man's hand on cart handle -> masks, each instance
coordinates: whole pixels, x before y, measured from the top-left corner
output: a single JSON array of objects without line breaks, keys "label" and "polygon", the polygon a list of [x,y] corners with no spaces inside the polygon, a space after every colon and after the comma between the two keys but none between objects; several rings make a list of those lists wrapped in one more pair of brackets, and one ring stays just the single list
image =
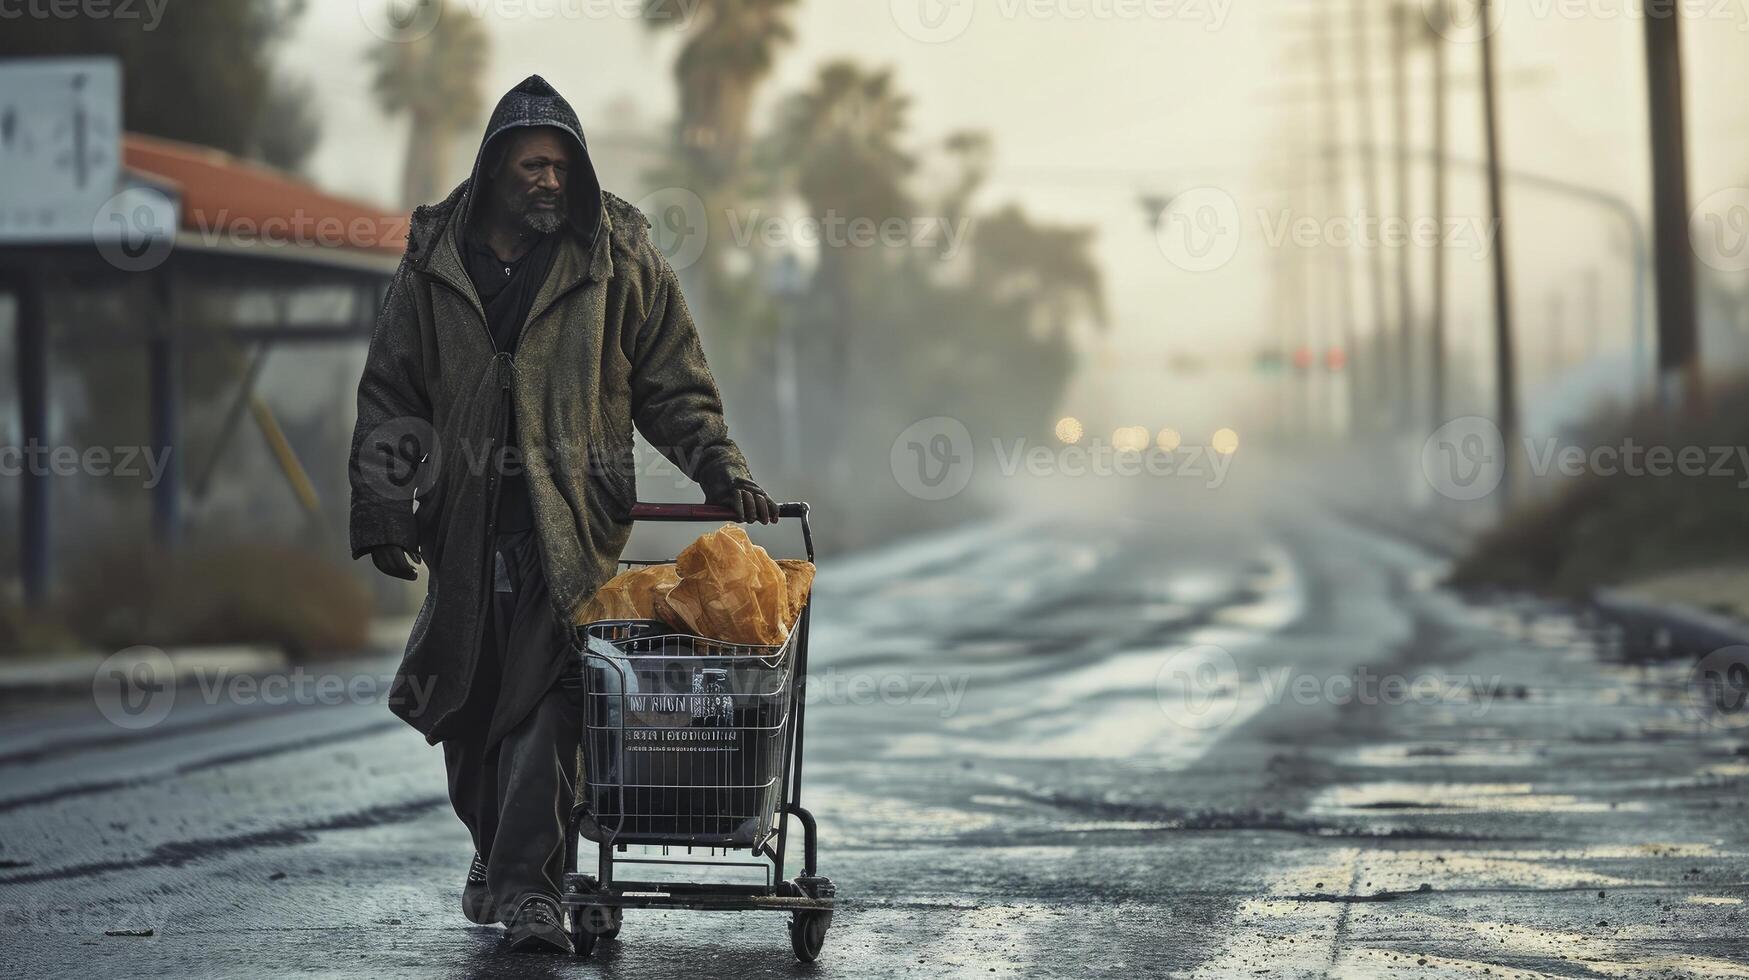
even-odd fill
[{"label": "man's hand on cart handle", "polygon": [[777,503],[761,488],[751,480],[736,478],[729,494],[729,500],[719,502],[735,513],[735,519],[741,523],[775,524],[779,519]]},{"label": "man's hand on cart handle", "polygon": [[371,552],[373,563],[383,573],[390,576],[411,581],[416,581],[418,576],[414,566],[422,560],[416,549],[411,553],[396,545],[386,544],[375,547]]}]

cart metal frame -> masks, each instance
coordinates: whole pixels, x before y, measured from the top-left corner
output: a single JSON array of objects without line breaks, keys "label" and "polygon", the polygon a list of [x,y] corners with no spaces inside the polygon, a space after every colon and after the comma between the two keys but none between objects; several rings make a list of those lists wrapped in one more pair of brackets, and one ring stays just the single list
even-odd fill
[{"label": "cart metal frame", "polygon": [[[622,857],[629,843],[601,830],[589,808],[587,791],[571,810],[567,825],[563,903],[569,919],[568,929],[578,954],[588,957],[599,940],[617,937],[625,908],[669,908],[708,911],[770,910],[790,913],[789,931],[793,953],[807,963],[819,956],[835,905],[834,883],[818,873],[818,839],[816,819],[801,804],[805,698],[812,594],[784,647],[791,647],[778,805],[772,816],[773,830],[750,847],[726,846],[679,837],[664,839],[641,833],[631,843],[661,847],[664,857]],[[764,884],[718,883],[621,879],[615,872],[618,864],[765,869]],[[674,522],[735,521],[735,514],[727,508],[706,505],[637,503],[631,512],[633,521]],[[807,502],[779,503],[778,518],[798,520],[806,556],[811,563],[815,557]],[[802,827],[802,873],[790,881],[784,878],[792,818]],[[586,824],[598,830],[596,871],[589,875],[580,868],[580,846]],[[585,731],[585,774],[599,771],[600,761],[587,757],[593,741]],[[727,861],[729,853],[750,850],[753,860]],[[578,627],[579,658],[585,657],[583,627]],[[657,561],[623,560],[625,566],[662,564]],[[619,770],[623,773],[624,739],[619,740]],[[621,687],[622,710],[627,688]],[[625,813],[621,788],[621,816]]]}]

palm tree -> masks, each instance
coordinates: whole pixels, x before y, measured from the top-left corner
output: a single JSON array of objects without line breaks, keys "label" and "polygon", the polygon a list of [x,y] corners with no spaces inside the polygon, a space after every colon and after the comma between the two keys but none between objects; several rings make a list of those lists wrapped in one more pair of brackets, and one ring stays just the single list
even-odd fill
[{"label": "palm tree", "polygon": [[[794,39],[790,21],[797,0],[714,0],[700,4],[684,24],[686,39],[673,67],[680,94],[680,113],[676,136],[694,171],[714,186],[728,181],[738,172],[748,140],[750,112],[755,92],[772,71],[777,47]],[[643,12],[646,25],[655,30],[671,26],[686,15],[681,0],[645,0]]]},{"label": "palm tree", "polygon": [[[487,35],[479,21],[446,0],[415,0],[415,8],[440,7],[434,29],[414,40],[383,40],[368,54],[374,69],[372,91],[382,109],[391,115],[406,114],[412,117],[402,181],[403,203],[409,207],[434,201],[442,195],[442,166],[450,157],[454,139],[462,130],[476,122],[482,111],[480,84],[486,61]],[[424,16],[414,12],[409,17],[421,21]]]},{"label": "palm tree", "polygon": [[1075,324],[1083,321],[1102,328],[1107,320],[1102,276],[1091,252],[1095,232],[1092,228],[1043,225],[1032,222],[1019,207],[1012,204],[978,222],[977,244],[973,252],[973,286],[986,294],[1013,302],[1030,312],[1028,327],[1037,338],[1066,342]]},{"label": "palm tree", "polygon": [[[822,66],[811,88],[787,97],[779,107],[778,123],[765,147],[772,169],[803,202],[811,216],[822,223],[855,221],[879,223],[914,214],[905,185],[916,163],[900,146],[905,130],[909,99],[897,92],[890,70],[868,70],[843,59]],[[827,331],[826,381],[831,384],[837,409],[829,423],[832,451],[841,454],[848,423],[850,371],[861,296],[868,295],[895,258],[876,249],[856,248],[840,238],[845,228],[823,225],[819,258],[811,288],[826,308],[819,322]],[[844,458],[834,457],[835,473],[843,468]]]}]

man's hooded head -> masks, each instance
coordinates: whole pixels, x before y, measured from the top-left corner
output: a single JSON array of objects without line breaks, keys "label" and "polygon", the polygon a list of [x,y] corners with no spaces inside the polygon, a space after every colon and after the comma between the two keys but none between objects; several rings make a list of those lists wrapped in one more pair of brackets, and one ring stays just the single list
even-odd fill
[{"label": "man's hooded head", "polygon": [[601,191],[577,116],[565,99],[538,75],[532,75],[503,95],[492,113],[476,159],[470,195],[468,221],[473,221],[484,202],[501,209],[522,227],[535,232],[553,231],[567,224],[585,242],[593,241],[602,219]]}]

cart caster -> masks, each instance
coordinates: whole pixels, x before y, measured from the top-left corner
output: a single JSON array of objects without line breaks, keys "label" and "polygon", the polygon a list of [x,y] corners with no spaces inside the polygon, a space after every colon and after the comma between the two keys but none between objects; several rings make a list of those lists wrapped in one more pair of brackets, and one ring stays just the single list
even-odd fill
[{"label": "cart caster", "polygon": [[616,939],[620,932],[623,919],[622,909],[618,907],[589,906],[584,909],[585,928],[592,927],[597,939]]},{"label": "cart caster", "polygon": [[821,952],[831,920],[831,911],[809,910],[794,912],[789,923],[789,931],[793,952],[800,962],[814,962]]},{"label": "cart caster", "polygon": [[581,955],[585,942],[592,947],[597,940],[614,939],[619,935],[623,919],[622,908],[597,905],[588,905],[574,909],[571,914],[571,936]]},{"label": "cart caster", "polygon": [[593,952],[597,937],[581,925],[581,916],[573,912],[569,933],[575,955],[580,958],[589,958]]}]

